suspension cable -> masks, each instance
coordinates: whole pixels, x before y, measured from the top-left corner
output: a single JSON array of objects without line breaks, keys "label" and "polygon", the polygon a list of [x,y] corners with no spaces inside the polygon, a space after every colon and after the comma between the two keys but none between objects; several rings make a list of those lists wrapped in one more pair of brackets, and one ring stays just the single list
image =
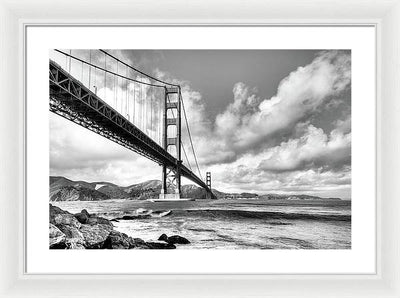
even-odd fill
[{"label": "suspension cable", "polygon": [[133,79],[122,75],[116,74],[116,73],[88,62],[76,57],[64,52],[57,49],[54,49],[55,51],[65,55],[75,60],[82,62],[95,68],[110,74],[115,75],[121,78],[127,79],[127,80],[150,86],[155,87],[161,88],[165,88],[165,85],[161,85],[144,82]]},{"label": "suspension cable", "polygon": [[172,86],[179,87],[179,85],[166,82],[149,75],[139,70],[124,62],[120,60],[116,57],[112,55],[106,51],[101,49],[98,49],[102,52],[112,58],[116,60],[124,65],[141,74],[153,80],[163,84]]},{"label": "suspension cable", "polygon": [[187,156],[185,148],[182,141],[181,140],[182,146],[182,150],[183,148],[184,155],[188,164],[190,170],[192,171],[192,169],[188,159],[188,156]]},{"label": "suspension cable", "polygon": [[190,142],[192,149],[192,150],[194,157],[197,168],[198,171],[201,179],[203,180],[203,178],[200,171],[198,163],[196,154],[194,148],[191,135],[189,126],[187,118],[184,104],[181,93],[180,88],[179,90],[179,100],[181,101],[183,110],[184,112],[184,116],[188,132]]}]

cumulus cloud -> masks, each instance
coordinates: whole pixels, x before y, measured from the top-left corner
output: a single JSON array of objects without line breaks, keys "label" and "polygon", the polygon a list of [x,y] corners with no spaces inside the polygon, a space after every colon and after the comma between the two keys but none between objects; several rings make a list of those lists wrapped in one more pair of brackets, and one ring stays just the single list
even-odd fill
[{"label": "cumulus cloud", "polygon": [[[283,137],[291,137],[296,132],[299,124],[311,118],[323,108],[334,108],[345,99],[340,97],[343,92],[350,88],[351,74],[351,60],[350,53],[345,51],[323,51],[309,64],[299,68],[291,73],[279,83],[276,95],[268,99],[263,99],[257,95],[257,90],[239,82],[233,88],[233,100],[224,111],[216,116],[215,123],[211,124],[204,111],[204,101],[199,93],[191,89],[188,82],[174,79],[166,73],[157,70],[157,75],[165,79],[170,80],[182,86],[183,96],[189,117],[189,124],[192,130],[200,160],[203,164],[210,165],[216,163],[227,163],[232,162],[248,151],[258,152],[266,146],[271,146],[278,141],[282,141]],[[349,131],[350,119],[346,122],[336,124]]]},{"label": "cumulus cloud", "polygon": [[215,188],[234,192],[238,192],[249,191],[247,192],[294,194],[304,193],[313,195],[332,196],[336,196],[346,198],[350,198],[351,182],[351,166],[345,166],[339,171],[334,171],[330,170],[326,171],[320,168],[312,168],[304,170],[283,171],[269,171],[257,166],[262,156],[256,155],[244,155],[233,163],[222,165],[212,165],[209,168],[215,178],[213,184]]},{"label": "cumulus cloud", "polygon": [[349,53],[338,51],[326,51],[321,53],[308,65],[301,67],[289,74],[279,85],[276,95],[269,99],[260,100],[242,83],[236,84],[233,90],[234,96],[234,102],[221,114],[217,116],[215,131],[219,139],[224,140],[226,148],[233,148],[239,154],[267,142],[278,134],[284,134],[292,131],[296,124],[308,117],[333,96],[337,96],[347,88],[349,88],[351,77],[351,61]]},{"label": "cumulus cloud", "polygon": [[340,131],[335,129],[327,136],[322,129],[309,125],[304,135],[297,139],[292,139],[277,146],[266,150],[263,155],[265,156],[259,164],[259,168],[267,171],[276,172],[280,172],[302,170],[313,168],[320,168],[325,170],[340,169],[344,166],[350,164],[351,158],[351,133],[344,134]]}]

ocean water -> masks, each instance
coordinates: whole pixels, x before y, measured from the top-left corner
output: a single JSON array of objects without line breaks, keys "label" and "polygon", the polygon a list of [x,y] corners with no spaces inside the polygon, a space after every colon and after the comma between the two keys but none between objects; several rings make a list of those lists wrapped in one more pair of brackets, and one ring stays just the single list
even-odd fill
[{"label": "ocean water", "polygon": [[188,245],[178,245],[177,249],[351,249],[351,201],[303,201],[242,199],[240,200],[206,200],[175,202],[157,202],[122,200],[92,201],[51,202],[52,204],[70,212],[75,213],[85,209],[90,213],[94,213],[109,219],[122,216],[135,214],[139,208],[156,211],[167,210],[172,210],[171,214],[164,217],[114,221],[115,229],[130,236],[147,240],[157,240],[160,235],[164,233],[169,236],[177,234],[186,238],[192,243]]}]

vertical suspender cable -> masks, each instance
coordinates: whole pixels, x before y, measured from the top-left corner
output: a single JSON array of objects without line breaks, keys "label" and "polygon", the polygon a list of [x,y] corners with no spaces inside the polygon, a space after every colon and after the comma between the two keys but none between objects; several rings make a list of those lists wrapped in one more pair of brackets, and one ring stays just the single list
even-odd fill
[{"label": "vertical suspender cable", "polygon": [[70,53],[69,66],[69,72],[71,75],[71,63],[72,49],[70,49]]},{"label": "vertical suspender cable", "polygon": [[152,114],[153,96],[153,90],[151,91],[150,104],[150,133],[153,135],[151,136],[153,139],[154,135],[152,132],[153,128],[153,122],[152,124],[153,119]]},{"label": "vertical suspender cable", "polygon": [[143,119],[143,112],[144,108],[143,101],[143,97],[142,84],[140,84],[140,109],[141,107],[140,114],[141,114],[140,117],[140,125],[142,130],[144,130]]},{"label": "vertical suspender cable", "polygon": [[107,87],[107,82],[106,67],[106,60],[107,56],[105,54],[104,67],[104,75],[105,79],[104,84],[104,100],[107,100],[106,95],[108,94],[106,93]]},{"label": "vertical suspender cable", "polygon": [[[129,92],[128,81],[126,80],[125,79],[126,83],[126,93],[125,110],[126,115],[127,113],[128,119],[130,122],[129,117],[129,97],[128,90]],[[128,69],[126,66],[126,77],[128,77]]]},{"label": "vertical suspender cable", "polygon": [[136,102],[136,84],[134,81],[133,83],[134,88],[133,86],[134,91],[133,89],[134,93],[133,92],[134,96],[133,109],[133,122],[135,125],[136,121],[136,112],[135,108]]},{"label": "vertical suspender cable", "polygon": [[98,69],[94,68],[94,88],[96,96],[97,94],[97,83],[96,85],[97,81],[97,73],[96,75],[97,70]]},{"label": "vertical suspender cable", "polygon": [[[115,100],[115,105],[117,112],[118,110],[118,90],[117,88],[118,76],[114,76],[114,84]],[[117,75],[118,73],[118,60],[117,62]],[[119,112],[122,113],[122,112],[123,111]]]},{"label": "vertical suspender cable", "polygon": [[[90,64],[89,66],[89,77],[88,81],[89,85],[89,90],[91,90],[91,66]],[[89,51],[89,61],[91,65],[91,50],[91,48]]]}]

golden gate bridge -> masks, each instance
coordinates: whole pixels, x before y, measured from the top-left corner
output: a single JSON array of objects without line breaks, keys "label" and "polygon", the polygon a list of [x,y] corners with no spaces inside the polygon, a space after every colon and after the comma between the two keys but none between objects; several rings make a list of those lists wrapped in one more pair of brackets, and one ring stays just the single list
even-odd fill
[{"label": "golden gate bridge", "polygon": [[[148,74],[119,59],[106,50],[60,50],[56,49],[51,51],[51,57],[49,61],[49,107],[50,111],[127,148],[157,163],[162,167],[162,185],[159,197],[164,200],[175,200],[181,198],[181,176],[185,177],[205,189],[208,198],[214,197],[211,191],[211,172],[206,172],[206,181],[203,180],[197,160],[183,99],[180,85],[164,81]],[[198,175],[194,173],[188,158],[188,154],[182,140],[182,123],[186,127],[187,137]],[[182,160],[182,152],[186,160]]]}]

